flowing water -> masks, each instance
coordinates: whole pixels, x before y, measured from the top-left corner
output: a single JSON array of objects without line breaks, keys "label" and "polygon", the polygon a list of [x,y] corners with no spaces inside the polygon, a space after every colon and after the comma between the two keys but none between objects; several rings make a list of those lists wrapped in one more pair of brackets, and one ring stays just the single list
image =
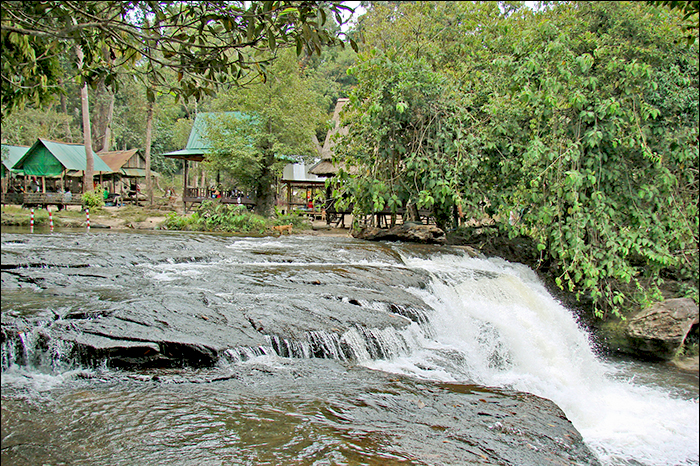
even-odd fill
[{"label": "flowing water", "polygon": [[[2,464],[315,464],[505,464],[509,465],[598,464],[613,466],[698,465],[698,377],[663,365],[601,357],[573,314],[552,297],[529,268],[501,260],[472,257],[460,248],[362,242],[350,238],[299,236],[275,238],[246,238],[224,235],[119,232],[30,234],[2,232]],[[191,356],[177,360],[183,350]]]}]

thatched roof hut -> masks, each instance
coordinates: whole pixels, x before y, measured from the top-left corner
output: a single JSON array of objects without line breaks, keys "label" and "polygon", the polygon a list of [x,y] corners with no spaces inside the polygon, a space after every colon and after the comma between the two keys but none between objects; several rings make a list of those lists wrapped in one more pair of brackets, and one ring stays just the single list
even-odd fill
[{"label": "thatched roof hut", "polygon": [[345,98],[338,98],[332,119],[334,123],[334,128],[327,133],[324,143],[321,149],[321,160],[309,169],[309,173],[322,177],[331,177],[336,175],[341,167],[347,169],[343,164],[334,164],[332,160],[334,154],[332,149],[335,145],[334,136],[338,134],[343,135],[348,135],[348,128],[340,126],[340,113],[349,99]]}]

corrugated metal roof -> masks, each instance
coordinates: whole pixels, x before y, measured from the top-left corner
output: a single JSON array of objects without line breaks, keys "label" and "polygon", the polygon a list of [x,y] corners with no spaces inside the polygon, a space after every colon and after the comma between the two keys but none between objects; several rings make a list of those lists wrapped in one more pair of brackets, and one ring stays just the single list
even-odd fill
[{"label": "corrugated metal roof", "polygon": [[315,175],[310,173],[306,166],[304,162],[300,162],[296,163],[292,163],[288,164],[284,167],[282,177],[282,181],[324,181],[324,180]]},{"label": "corrugated metal roof", "polygon": [[2,144],[1,154],[3,170],[3,176],[4,174],[4,170],[9,170],[15,173],[22,173],[22,170],[16,170],[12,168],[22,157],[31,147],[25,146],[17,146]]},{"label": "corrugated metal roof", "polygon": [[197,114],[186,145],[186,149],[166,153],[162,155],[172,158],[180,158],[199,161],[203,160],[204,156],[213,146],[207,135],[207,126],[212,122],[226,118],[235,118],[239,119],[248,117],[240,112],[203,112]]},{"label": "corrugated metal roof", "polygon": [[180,150],[166,153],[162,154],[166,157],[183,159],[201,162],[204,158],[204,153],[200,150],[192,150],[184,149]]},{"label": "corrugated metal roof", "polygon": [[98,153],[99,157],[115,172],[120,170],[123,166],[139,149],[133,149],[125,151],[106,151]]},{"label": "corrugated metal roof", "polygon": [[[136,177],[146,177],[145,169],[133,168],[122,168],[120,171],[121,174],[125,176]],[[157,172],[151,170],[151,176],[159,177],[161,175]]]},{"label": "corrugated metal roof", "polygon": [[[12,168],[23,169],[26,175],[45,176],[51,176],[58,175],[63,170],[79,170],[84,171],[87,167],[85,149],[84,145],[61,143],[47,140],[39,138],[35,143],[20,159]],[[98,155],[93,152],[94,168],[95,172],[111,173],[113,171]]]}]

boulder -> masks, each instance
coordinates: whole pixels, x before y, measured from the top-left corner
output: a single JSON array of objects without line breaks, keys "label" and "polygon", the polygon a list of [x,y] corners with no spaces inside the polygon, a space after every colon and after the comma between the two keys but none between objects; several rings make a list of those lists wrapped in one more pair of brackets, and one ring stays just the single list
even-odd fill
[{"label": "boulder", "polygon": [[639,313],[629,320],[625,330],[626,335],[630,349],[644,357],[652,359],[669,360],[674,357],[686,338],[693,326],[698,324],[698,306],[693,300],[686,298],[678,298],[656,303],[649,308]]},{"label": "boulder", "polygon": [[434,225],[429,225],[413,223],[407,223],[387,229],[372,227],[364,228],[358,231],[353,231],[353,237],[366,240],[375,241],[399,241],[420,243],[427,244],[444,244],[446,241],[446,236],[443,230]]}]

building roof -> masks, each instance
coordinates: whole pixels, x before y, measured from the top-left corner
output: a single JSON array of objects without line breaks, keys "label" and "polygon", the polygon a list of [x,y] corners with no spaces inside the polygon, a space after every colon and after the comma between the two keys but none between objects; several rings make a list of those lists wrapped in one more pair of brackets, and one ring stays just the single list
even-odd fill
[{"label": "building roof", "polygon": [[[85,145],[62,143],[39,138],[15,164],[12,169],[23,169],[25,175],[44,176],[54,176],[59,175],[65,170],[79,170],[84,171],[87,167]],[[94,168],[95,173],[110,173],[114,171],[97,155],[93,152]]]},{"label": "building roof", "polygon": [[[121,168],[119,171],[122,175],[130,177],[137,177],[145,178],[146,176],[145,169],[139,168]],[[151,177],[157,177],[162,176],[157,172],[151,171]]]},{"label": "building roof", "polygon": [[21,157],[28,151],[30,147],[26,146],[17,146],[2,144],[1,156],[2,162],[2,176],[5,176],[5,172],[8,171],[21,174],[22,170],[12,168]]},{"label": "building roof", "polygon": [[[341,167],[347,170],[344,164],[337,164],[333,163],[332,158],[334,154],[333,149],[336,143],[334,136],[338,134],[344,135],[348,135],[348,128],[340,126],[340,114],[343,108],[350,100],[346,98],[338,98],[332,119],[334,126],[327,134],[321,152],[321,161],[314,165],[309,169],[309,173],[323,177],[330,177],[336,175]],[[354,172],[351,168],[350,172]]]},{"label": "building roof", "polygon": [[185,149],[162,154],[166,157],[183,159],[197,161],[202,161],[207,153],[214,146],[207,136],[207,126],[209,122],[231,117],[240,118],[245,115],[240,112],[203,112],[197,114],[186,145]]},{"label": "building roof", "polygon": [[132,149],[125,151],[107,151],[99,152],[98,154],[103,161],[115,172],[119,171],[123,166],[139,149]]},{"label": "building roof", "polygon": [[303,161],[300,161],[288,164],[284,167],[281,182],[301,182],[324,183],[323,179],[316,175],[309,173],[309,169]]}]

